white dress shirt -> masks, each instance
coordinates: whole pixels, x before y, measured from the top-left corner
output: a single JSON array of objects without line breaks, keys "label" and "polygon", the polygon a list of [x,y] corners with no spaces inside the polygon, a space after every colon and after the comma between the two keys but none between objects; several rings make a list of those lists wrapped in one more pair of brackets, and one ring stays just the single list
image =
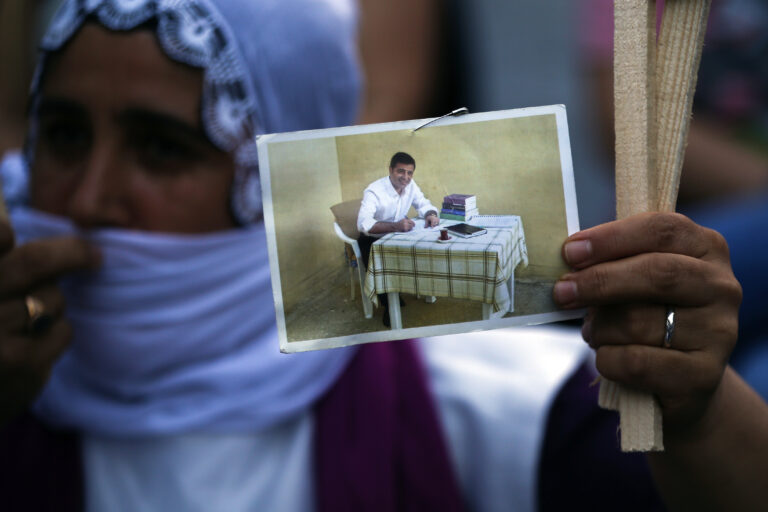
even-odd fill
[{"label": "white dress shirt", "polygon": [[359,231],[371,236],[383,236],[383,234],[370,234],[369,230],[378,222],[397,222],[405,218],[411,205],[417,212],[420,217],[424,217],[428,211],[438,211],[424,195],[416,183],[412,180],[400,195],[390,181],[389,175],[371,183],[365,190],[358,217],[357,226]]}]

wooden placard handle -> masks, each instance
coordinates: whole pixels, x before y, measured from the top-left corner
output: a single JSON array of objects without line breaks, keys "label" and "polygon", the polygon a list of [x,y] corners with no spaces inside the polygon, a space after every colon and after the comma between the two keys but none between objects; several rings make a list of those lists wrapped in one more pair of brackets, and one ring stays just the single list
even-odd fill
[{"label": "wooden placard handle", "polygon": [[667,0],[665,7],[658,42],[658,59],[656,68],[657,148],[657,184],[656,211],[674,211],[676,202],[691,116],[693,100],[710,7],[712,0]]},{"label": "wooden placard handle", "polygon": [[[615,102],[617,218],[623,218],[643,211],[674,210],[687,135],[693,98],[709,8],[711,0],[666,0],[657,50],[656,35],[656,0],[614,0],[614,96]],[[662,414],[657,400],[651,395],[630,390],[604,379],[601,385],[598,402],[601,407],[618,410],[620,415],[621,445],[623,451],[646,451],[663,450]]]}]

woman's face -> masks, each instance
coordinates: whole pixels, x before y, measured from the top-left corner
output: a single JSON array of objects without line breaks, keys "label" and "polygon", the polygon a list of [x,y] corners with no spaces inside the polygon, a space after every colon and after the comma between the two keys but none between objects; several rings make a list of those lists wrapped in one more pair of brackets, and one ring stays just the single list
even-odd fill
[{"label": "woman's face", "polygon": [[31,203],[36,208],[70,218],[83,227],[116,227],[154,231],[190,233],[224,229],[235,226],[229,208],[229,195],[234,173],[233,158],[210,143],[202,130],[200,111],[203,72],[172,61],[163,53],[151,32],[144,30],[122,33],[111,32],[95,24],[88,24],[49,62],[42,90],[31,186]]}]

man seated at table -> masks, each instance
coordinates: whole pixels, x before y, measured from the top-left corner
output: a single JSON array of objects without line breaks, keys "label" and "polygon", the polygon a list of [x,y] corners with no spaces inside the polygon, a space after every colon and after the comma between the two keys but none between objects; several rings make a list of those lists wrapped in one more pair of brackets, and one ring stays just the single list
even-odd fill
[{"label": "man seated at table", "polygon": [[[439,225],[437,210],[426,197],[413,179],[416,164],[412,156],[403,152],[397,152],[390,158],[389,175],[373,182],[365,189],[356,225],[361,233],[358,241],[364,265],[367,270],[371,245],[379,238],[390,232],[408,232],[414,228],[415,222],[406,216],[412,206],[425,221],[425,228]],[[389,327],[388,302],[384,293],[378,296],[385,308],[384,324]]]}]

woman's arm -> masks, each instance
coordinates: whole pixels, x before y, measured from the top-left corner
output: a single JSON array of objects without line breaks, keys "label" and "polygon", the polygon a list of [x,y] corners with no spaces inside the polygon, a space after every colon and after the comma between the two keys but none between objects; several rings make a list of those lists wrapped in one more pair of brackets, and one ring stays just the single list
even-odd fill
[{"label": "woman's arm", "polygon": [[[585,339],[596,351],[596,367],[606,378],[657,395],[663,411],[665,451],[649,456],[657,482],[670,508],[678,510],[756,510],[768,503],[768,407],[726,364],[736,340],[741,289],[731,270],[727,245],[720,235],[680,215],[655,213],[638,215],[576,233],[565,242],[562,255],[574,271],[562,277],[555,287],[555,300],[564,307],[590,307],[582,332]],[[667,308],[675,309],[675,328],[670,347],[663,346]]]},{"label": "woman's arm", "polygon": [[649,454],[649,460],[655,479],[664,498],[671,510],[684,510],[713,511],[732,510],[737,511],[762,510],[768,502],[768,405],[728,366],[706,413],[695,425],[681,429],[669,428],[665,430],[665,452]]}]

